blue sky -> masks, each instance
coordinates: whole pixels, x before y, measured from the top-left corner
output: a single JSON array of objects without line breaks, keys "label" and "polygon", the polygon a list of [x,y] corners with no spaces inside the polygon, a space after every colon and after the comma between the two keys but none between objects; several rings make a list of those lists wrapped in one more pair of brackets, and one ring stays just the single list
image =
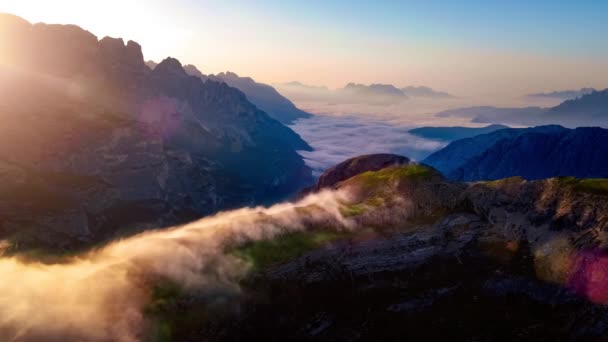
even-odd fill
[{"label": "blue sky", "polygon": [[203,72],[214,73],[229,70],[269,83],[298,80],[307,83],[336,87],[349,82],[370,83],[393,83],[397,85],[427,85],[457,93],[470,94],[540,91],[587,86],[608,87],[608,1],[447,1],[414,1],[310,0],[306,1],[276,0],[107,0],[103,1],[57,0],[0,0],[0,10],[18,14],[33,22],[70,23],[79,25],[100,36],[119,36],[137,41],[143,45],[146,58],[158,60],[170,55],[186,63],[196,64]]},{"label": "blue sky", "polygon": [[608,31],[608,1],[549,1],[545,0],[529,1],[514,0],[510,1],[364,1],[360,0],[342,1],[321,1],[317,0],[301,1],[216,1],[206,2],[186,0],[184,6],[192,6],[201,10],[211,7],[219,12],[236,10],[263,19],[280,21],[285,25],[315,26],[338,31],[354,37],[361,34],[400,40],[411,38],[456,46],[462,46],[571,54],[596,54],[606,57],[608,53],[608,44],[605,36]]}]

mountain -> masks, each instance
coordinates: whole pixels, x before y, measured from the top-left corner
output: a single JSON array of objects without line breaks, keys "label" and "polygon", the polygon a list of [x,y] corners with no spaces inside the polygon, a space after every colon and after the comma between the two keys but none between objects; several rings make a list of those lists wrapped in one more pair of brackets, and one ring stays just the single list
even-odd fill
[{"label": "mountain", "polygon": [[593,88],[582,88],[578,90],[570,90],[556,91],[544,93],[538,93],[528,94],[527,97],[538,98],[552,98],[562,100],[564,101],[567,100],[575,99],[584,95],[587,95],[597,90]]},{"label": "mountain", "polygon": [[286,87],[299,88],[307,90],[330,91],[329,90],[326,86],[316,86],[304,84],[300,82],[296,81],[291,81],[293,82],[280,83],[275,85],[282,87]]},{"label": "mountain", "polygon": [[413,86],[409,86],[400,89],[405,94],[410,97],[418,97],[438,99],[448,99],[455,97],[450,94],[445,92],[437,91],[431,88],[422,86],[417,87]]},{"label": "mountain", "polygon": [[276,119],[285,124],[292,124],[296,119],[310,118],[312,115],[299,109],[289,100],[277,92],[273,87],[266,84],[256,82],[252,79],[248,77],[241,77],[234,73],[228,72],[214,75],[221,79],[229,85],[241,90],[245,93],[250,101]]},{"label": "mountain", "polygon": [[226,82],[229,86],[236,88],[245,93],[248,99],[259,108],[267,113],[268,115],[284,124],[292,124],[296,119],[308,118],[312,115],[299,109],[289,100],[280,94],[271,86],[262,83],[258,83],[248,77],[241,77],[234,73],[230,72],[220,73],[216,75],[205,75],[201,72],[193,65],[187,65],[184,68],[189,75],[198,77],[204,80],[209,79]]},{"label": "mountain", "polygon": [[[191,76],[195,76],[203,80],[206,80],[210,78],[208,76],[203,74],[197,67],[191,64],[188,64],[183,67],[187,74]],[[221,80],[215,80],[218,81],[223,81]]]},{"label": "mountain", "polygon": [[488,126],[476,128],[455,126],[456,127],[422,127],[413,129],[408,131],[411,134],[428,139],[446,141],[452,141],[471,137],[482,134],[490,133],[497,130],[504,129],[510,127],[503,125],[494,124]]},{"label": "mountain", "polygon": [[600,128],[587,128],[567,129],[560,126],[542,126],[526,129],[505,129],[470,138],[454,141],[443,149],[427,157],[423,162],[434,167],[451,179],[468,181],[501,179],[506,177],[519,176],[529,179],[540,179],[559,176],[572,176],[584,178],[608,177],[608,130]]},{"label": "mountain", "polygon": [[277,90],[288,98],[293,101],[322,102],[327,102],[332,103],[336,101],[336,97],[333,90],[331,90],[324,86],[316,86],[308,85],[295,81],[293,82],[274,84]]},{"label": "mountain", "polygon": [[376,84],[366,85],[353,83],[349,83],[343,88],[336,90],[338,97],[346,103],[360,103],[383,104],[388,104],[399,103],[409,98],[404,92],[392,85],[388,84]]},{"label": "mountain", "polygon": [[471,122],[482,123],[498,123],[508,125],[520,125],[527,126],[553,124],[557,124],[572,128],[580,126],[595,126],[608,127],[608,89],[601,91],[594,91],[575,99],[564,101],[560,105],[550,108],[531,107],[521,108],[513,108],[479,107],[461,108],[448,110],[435,114],[439,117],[455,117],[470,118]]},{"label": "mountain", "polygon": [[71,246],[97,241],[118,231],[135,230],[178,222],[232,207],[270,202],[285,198],[312,182],[311,171],[295,150],[311,150],[299,136],[248,101],[244,93],[221,82],[189,76],[178,60],[168,57],[151,70],[144,62],[140,45],[108,37],[99,40],[91,33],[73,25],[31,24],[18,17],[1,14],[0,42],[0,113],[3,122],[0,128],[0,230],[4,236],[19,241],[20,245],[48,245]]},{"label": "mountain", "polygon": [[[154,62],[156,61],[149,60],[145,62],[146,66],[147,66],[152,70],[156,68],[157,65],[158,67],[158,63]],[[185,66],[184,68],[186,68]]]},{"label": "mountain", "polygon": [[375,154],[371,155],[363,155],[349,159],[326,170],[319,178],[313,189],[315,192],[325,188],[329,188],[336,184],[359,174],[369,171],[377,171],[391,166],[406,165],[411,163],[410,159],[406,157],[392,154]]},{"label": "mountain", "polygon": [[600,120],[603,121],[608,121],[608,89],[601,91],[594,91],[577,98],[565,101],[559,105],[550,109],[547,115],[550,117],[558,117],[569,116],[578,117],[584,120],[591,120],[592,122]]},{"label": "mountain", "polygon": [[[296,203],[284,203],[268,208],[245,208],[220,214],[188,224],[125,238],[67,257],[61,249],[26,254],[12,249],[4,240],[0,266],[12,282],[2,282],[0,313],[13,313],[10,320],[0,320],[0,340],[156,341],[241,341],[253,336],[261,340],[309,341],[363,341],[440,340],[448,334],[455,341],[487,341],[499,336],[507,340],[601,340],[608,332],[608,297],[605,292],[606,240],[603,233],[608,225],[608,179],[579,179],[568,177],[531,181],[516,177],[495,181],[468,183],[449,181],[431,167],[409,162],[407,158],[393,155],[366,155],[342,163],[332,182],[327,179],[320,191]],[[129,323],[115,328],[117,315],[129,313]],[[40,301],[56,304],[40,311]],[[94,317],[93,322],[82,317],[83,310]],[[384,169],[379,165],[397,161]]]},{"label": "mountain", "polygon": [[295,81],[293,82],[275,84],[279,91],[295,101],[325,102],[333,104],[358,104],[381,105],[392,105],[401,103],[409,98],[448,99],[454,97],[448,93],[436,91],[428,87],[415,87],[411,86],[400,88],[390,84],[372,84],[368,85],[355,83],[349,83],[342,88],[334,89],[330,89],[324,86],[312,86]]},{"label": "mountain", "polygon": [[497,123],[507,125],[530,125],[539,124],[543,119],[543,115],[547,109],[536,107],[512,108],[500,108],[489,106],[474,106],[476,107],[471,107],[451,109],[440,112],[435,115],[438,117],[449,117],[470,118],[470,121],[476,123]]},{"label": "mountain", "polygon": [[[238,223],[247,222],[247,234],[241,234],[236,243],[229,241],[219,260],[241,260],[251,267],[235,281],[237,289],[183,286],[173,282],[161,282],[153,288],[150,304],[145,307],[152,336],[164,340],[190,341],[202,338],[212,341],[239,341],[251,336],[264,340],[315,341],[360,341],[441,340],[448,333],[456,341],[485,341],[500,336],[507,340],[581,339],[598,341],[608,332],[605,287],[603,275],[605,240],[601,233],[608,224],[607,182],[557,178],[538,181],[527,181],[516,177],[494,182],[464,183],[446,181],[434,170],[426,166],[409,163],[373,171],[360,168],[355,176],[330,185],[336,192],[324,192],[291,206],[285,204],[273,209],[227,216]],[[202,221],[204,228],[228,234],[230,230],[208,221]],[[230,269],[215,259],[223,277],[230,279]],[[180,240],[197,226],[178,231]],[[358,160],[366,164],[378,156],[366,156]],[[337,201],[327,201],[334,195]]]}]

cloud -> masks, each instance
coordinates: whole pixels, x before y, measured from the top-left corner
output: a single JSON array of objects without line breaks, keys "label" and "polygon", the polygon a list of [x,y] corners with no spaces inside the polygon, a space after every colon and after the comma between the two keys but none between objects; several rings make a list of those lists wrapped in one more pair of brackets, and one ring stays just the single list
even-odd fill
[{"label": "cloud", "polygon": [[[0,257],[0,341],[110,341],[127,342],[140,341],[145,324],[142,310],[150,299],[151,287],[155,280],[164,279],[176,282],[184,287],[204,291],[230,290],[238,292],[237,281],[248,271],[248,264],[229,253],[230,247],[242,242],[269,238],[282,232],[305,229],[310,226],[320,225],[345,229],[352,227],[352,223],[340,215],[340,205],[349,199],[347,193],[326,191],[308,197],[297,203],[286,203],[267,208],[246,208],[218,214],[180,227],[149,232],[109,244],[105,247],[60,263],[50,264],[26,262],[14,257]],[[302,207],[312,208],[303,212]]]},{"label": "cloud", "polygon": [[416,160],[420,160],[429,154],[443,147],[445,143],[414,136],[408,132],[410,127],[379,119],[354,116],[337,116],[317,115],[313,118],[298,120],[291,128],[296,132],[313,147],[314,152],[303,151],[299,152],[317,176],[326,169],[349,158],[364,154],[379,153],[393,153],[403,155]]}]

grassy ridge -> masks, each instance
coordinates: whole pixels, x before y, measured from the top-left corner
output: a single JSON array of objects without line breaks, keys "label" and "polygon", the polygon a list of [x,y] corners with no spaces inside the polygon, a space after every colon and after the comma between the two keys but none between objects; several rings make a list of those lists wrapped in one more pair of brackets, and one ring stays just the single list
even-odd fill
[{"label": "grassy ridge", "polygon": [[379,171],[368,171],[352,178],[360,182],[365,185],[374,187],[382,185],[392,181],[397,181],[405,179],[414,180],[429,180],[435,176],[439,176],[439,173],[431,168],[424,165],[417,164],[409,165],[397,167],[391,167],[383,169]]},{"label": "grassy ridge", "polygon": [[251,263],[254,271],[262,270],[274,265],[300,256],[309,251],[316,249],[334,241],[345,238],[349,236],[349,232],[342,232],[323,230],[317,231],[299,231],[282,234],[270,240],[265,240],[249,242],[235,249],[233,252],[236,256],[246,261]]},{"label": "grassy ridge", "polygon": [[608,196],[608,179],[598,178],[579,179],[575,177],[559,177],[558,181],[560,185],[572,187],[576,191],[582,193],[586,193],[595,195]]}]

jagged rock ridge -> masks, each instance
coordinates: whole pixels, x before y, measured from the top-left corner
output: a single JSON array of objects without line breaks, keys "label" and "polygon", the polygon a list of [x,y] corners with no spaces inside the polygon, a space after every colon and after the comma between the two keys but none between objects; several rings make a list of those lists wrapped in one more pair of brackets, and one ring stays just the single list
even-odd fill
[{"label": "jagged rock ridge", "polygon": [[145,64],[140,45],[108,37],[99,40],[92,34],[76,26],[62,25],[31,24],[15,16],[1,15],[3,29],[0,33],[0,74],[0,114],[4,118],[0,130],[0,204],[2,236],[25,244],[42,242],[67,246],[100,239],[117,231],[134,230],[176,222],[228,208],[277,200],[290,195],[312,181],[311,171],[295,151],[311,149],[298,135],[251,104],[243,93],[221,82],[189,76],[176,59],[167,58],[152,70]]}]

